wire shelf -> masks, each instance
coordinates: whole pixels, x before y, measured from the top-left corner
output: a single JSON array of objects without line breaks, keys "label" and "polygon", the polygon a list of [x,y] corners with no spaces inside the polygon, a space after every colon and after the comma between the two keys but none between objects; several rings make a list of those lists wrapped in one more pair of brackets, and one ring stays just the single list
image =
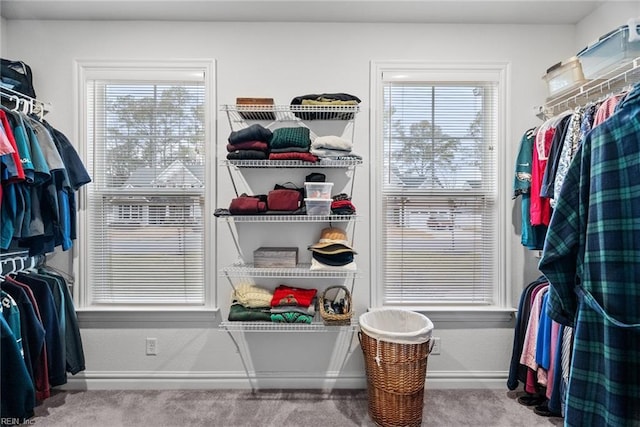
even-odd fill
[{"label": "wire shelf", "polygon": [[221,166],[233,166],[237,168],[343,168],[357,166],[363,163],[362,159],[355,158],[351,159],[343,159],[339,160],[321,159],[315,163],[307,162],[299,160],[252,160],[248,159],[244,160],[230,160],[226,159],[221,161]]},{"label": "wire shelf", "polygon": [[226,111],[232,121],[237,122],[243,122],[247,120],[264,121],[288,121],[311,120],[353,120],[355,115],[359,110],[359,105],[264,105],[260,104],[250,105],[231,105],[227,104],[221,106],[222,111]]},{"label": "wire shelf", "polygon": [[315,320],[310,324],[276,323],[261,321],[221,321],[219,327],[228,331],[263,332],[280,332],[284,331],[295,332],[329,332],[345,330],[356,330],[359,326],[358,319],[354,316],[349,325],[325,325],[323,322]]},{"label": "wire shelf", "polygon": [[14,107],[19,110],[25,113],[33,113],[38,115],[42,118],[47,113],[51,110],[51,104],[36,99],[23,94],[22,93],[5,86],[0,86],[0,97],[5,98],[10,101],[14,102]]},{"label": "wire shelf", "polygon": [[565,110],[572,109],[579,105],[583,105],[591,101],[610,94],[615,91],[619,91],[626,86],[634,83],[640,81],[640,56],[631,61],[620,65],[620,66],[597,79],[591,80],[583,84],[572,89],[552,97],[549,97],[543,106],[539,106],[534,108],[536,115],[542,119],[552,117]]},{"label": "wire shelf", "polygon": [[319,277],[330,278],[353,278],[360,277],[360,270],[310,270],[310,264],[299,264],[294,268],[258,268],[249,263],[245,264],[237,263],[222,269],[221,272],[228,277],[250,277],[273,278],[315,278]]},{"label": "wire shelf", "polygon": [[217,218],[223,219],[229,222],[234,222],[238,223],[243,222],[312,222],[348,222],[358,220],[358,215],[277,215],[265,214],[263,215],[241,215],[221,216]]}]

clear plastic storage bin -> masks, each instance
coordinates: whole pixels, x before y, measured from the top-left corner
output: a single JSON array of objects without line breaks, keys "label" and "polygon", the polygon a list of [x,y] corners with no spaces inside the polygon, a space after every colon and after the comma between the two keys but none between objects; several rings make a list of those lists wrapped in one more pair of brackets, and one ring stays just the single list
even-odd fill
[{"label": "clear plastic storage bin", "polygon": [[572,57],[549,68],[543,78],[547,84],[549,96],[553,96],[563,92],[586,82],[580,61],[577,57]]},{"label": "clear plastic storage bin", "polygon": [[[579,52],[578,57],[582,65],[584,76],[588,79],[595,79],[604,75],[615,68],[633,60],[640,56],[640,25],[636,20],[631,20],[628,25],[623,26],[601,37],[598,41]],[[634,30],[630,34],[630,29]]]},{"label": "clear plastic storage bin", "polygon": [[304,198],[305,202],[306,210],[307,215],[318,215],[322,216],[331,214],[331,207],[332,199]]},{"label": "clear plastic storage bin", "polygon": [[333,183],[329,182],[305,182],[304,185],[305,185],[306,197],[312,199],[331,199],[331,194]]}]

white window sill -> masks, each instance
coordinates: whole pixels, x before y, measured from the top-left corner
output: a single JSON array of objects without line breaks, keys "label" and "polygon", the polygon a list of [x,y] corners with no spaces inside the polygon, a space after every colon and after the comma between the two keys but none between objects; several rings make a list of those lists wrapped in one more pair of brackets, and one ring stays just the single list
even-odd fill
[{"label": "white window sill", "polygon": [[113,308],[109,309],[99,308],[77,309],[77,315],[80,328],[140,328],[147,327],[158,328],[207,327],[218,326],[220,313],[219,308],[173,308],[133,309]]},{"label": "white window sill", "polygon": [[428,317],[433,323],[442,322],[473,322],[484,323],[511,322],[514,318],[517,312],[517,308],[499,307],[444,307],[390,306],[387,305],[379,308],[395,308],[409,310],[421,313]]}]

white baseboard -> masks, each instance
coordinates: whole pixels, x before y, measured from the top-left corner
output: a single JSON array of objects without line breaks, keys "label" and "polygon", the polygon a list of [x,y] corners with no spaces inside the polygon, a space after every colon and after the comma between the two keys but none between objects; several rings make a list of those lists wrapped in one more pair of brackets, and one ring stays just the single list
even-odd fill
[{"label": "white baseboard", "polygon": [[[325,372],[292,374],[288,372],[277,372],[261,373],[249,380],[244,371],[206,372],[176,371],[172,372],[136,371],[104,371],[85,371],[73,376],[69,376],[67,384],[59,388],[63,390],[93,390],[116,389],[127,390],[192,389],[315,389],[323,390],[340,389],[364,389],[367,385],[366,375],[358,373],[346,373],[338,375],[329,375]],[[507,371],[438,371],[436,372],[427,372],[426,389],[506,389]]]}]

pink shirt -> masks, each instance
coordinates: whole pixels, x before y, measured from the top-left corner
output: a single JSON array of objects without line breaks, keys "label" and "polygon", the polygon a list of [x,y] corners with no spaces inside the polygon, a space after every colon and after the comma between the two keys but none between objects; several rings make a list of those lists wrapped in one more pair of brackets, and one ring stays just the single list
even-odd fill
[{"label": "pink shirt", "polygon": [[593,123],[592,128],[597,126],[603,122],[613,114],[617,105],[624,95],[620,94],[611,96],[604,101],[600,106],[596,112]]},{"label": "pink shirt", "polygon": [[550,199],[541,197],[540,194],[545,170],[549,153],[556,128],[542,126],[536,135],[532,158],[530,200],[530,221],[532,226],[541,225],[548,225],[550,221],[551,215]]}]

